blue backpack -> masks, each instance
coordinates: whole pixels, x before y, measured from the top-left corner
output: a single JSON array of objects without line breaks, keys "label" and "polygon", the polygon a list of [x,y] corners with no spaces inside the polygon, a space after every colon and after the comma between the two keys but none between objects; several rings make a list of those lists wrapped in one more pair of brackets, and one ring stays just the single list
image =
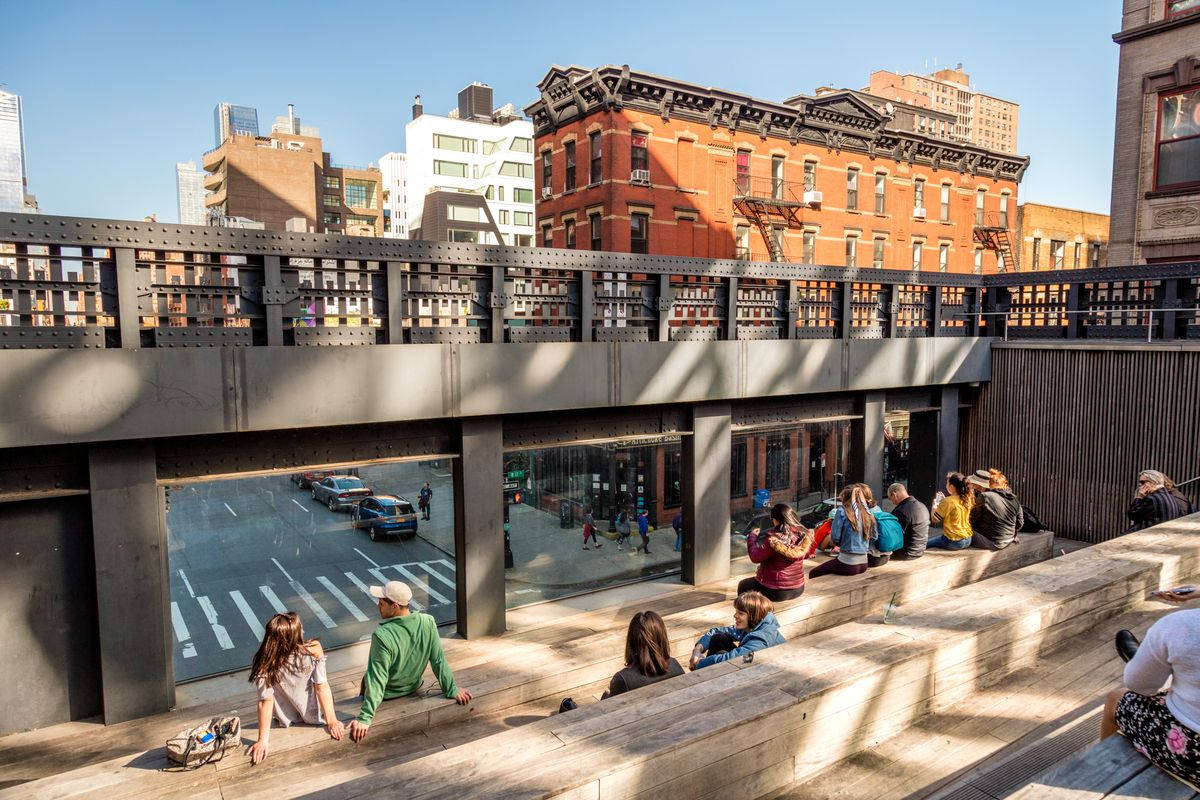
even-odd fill
[{"label": "blue backpack", "polygon": [[881,553],[890,553],[903,548],[904,544],[903,527],[897,517],[890,513],[875,508],[872,512],[876,520],[878,533],[874,545]]}]

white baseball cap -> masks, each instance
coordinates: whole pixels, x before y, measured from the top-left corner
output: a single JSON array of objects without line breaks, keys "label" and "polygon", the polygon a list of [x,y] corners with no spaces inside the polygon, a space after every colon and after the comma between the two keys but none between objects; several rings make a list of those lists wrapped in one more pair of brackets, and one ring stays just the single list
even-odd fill
[{"label": "white baseball cap", "polygon": [[388,581],[383,587],[372,585],[369,589],[371,596],[380,599],[385,599],[402,606],[408,606],[412,598],[412,590],[407,584],[398,580]]}]

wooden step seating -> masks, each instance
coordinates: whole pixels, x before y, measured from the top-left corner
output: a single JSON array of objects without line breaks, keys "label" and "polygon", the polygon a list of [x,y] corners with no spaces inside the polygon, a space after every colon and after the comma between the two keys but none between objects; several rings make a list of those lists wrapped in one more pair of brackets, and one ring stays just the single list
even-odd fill
[{"label": "wooden step seating", "polygon": [[1156,767],[1134,749],[1123,736],[1113,735],[1058,765],[1022,789],[1006,796],[1012,800],[1099,800],[1106,798],[1125,800],[1196,800],[1200,793]]},{"label": "wooden step seating", "polygon": [[[741,576],[701,587],[664,584],[655,594],[597,609],[582,601],[579,611],[563,613],[563,604],[546,604],[509,612],[515,629],[501,637],[473,641],[443,640],[458,683],[476,695],[470,706],[460,707],[440,696],[436,684],[427,674],[427,697],[385,702],[373,723],[368,743],[405,739],[439,749],[443,736],[425,737],[422,732],[449,723],[463,724],[543,699],[595,695],[622,663],[625,626],[634,611],[652,607],[666,618],[674,652],[682,661],[699,635],[710,626],[731,624],[731,599]],[[0,783],[41,778],[22,789],[46,797],[71,797],[81,792],[120,790],[125,797],[126,781],[147,781],[147,769],[164,765],[158,750],[166,736],[209,715],[234,712],[242,715],[244,744],[254,741],[254,695],[246,694],[234,700],[108,727],[71,722],[56,739],[51,729],[0,739]],[[880,611],[896,591],[903,604],[1049,558],[1052,534],[1025,534],[1020,544],[997,553],[976,550],[953,553],[935,550],[918,561],[897,562],[854,578],[827,577],[814,582],[803,597],[781,604],[776,611],[787,637],[793,638]],[[272,771],[289,764],[354,751],[347,741],[333,743],[321,729],[299,726],[272,730],[270,763]],[[343,720],[357,714],[359,669],[331,675],[331,684]],[[240,754],[199,772],[224,774],[249,769],[248,760]],[[157,775],[148,782],[160,788],[179,782],[180,777]],[[38,755],[25,760],[27,741]],[[71,770],[70,757],[83,764]]]},{"label": "wooden step seating", "polygon": [[876,618],[842,624],[759,653],[753,663],[725,663],[563,715],[557,715],[471,743],[413,758],[406,753],[359,770],[362,776],[330,785],[318,769],[307,774],[304,790],[297,793],[293,777],[286,785],[259,783],[257,792],[343,799],[402,793],[407,798],[475,798],[758,797],[834,763],[869,742],[896,733],[927,714],[947,710],[1015,670],[1035,663],[1039,654],[1141,601],[1147,591],[1200,572],[1200,539],[1184,524],[1134,534],[903,606],[892,626]]},{"label": "wooden step seating", "polygon": [[1160,601],[1145,601],[1122,615],[1103,620],[1087,631],[1062,642],[1030,663],[946,710],[932,713],[893,737],[865,742],[865,749],[769,796],[770,800],[829,800],[864,797],[874,800],[980,800],[1003,797],[1021,787],[1049,767],[1098,741],[1100,713],[1106,692],[1120,684],[1124,665],[1113,646],[1114,631],[1126,627],[1141,636],[1157,618],[1176,608]]}]

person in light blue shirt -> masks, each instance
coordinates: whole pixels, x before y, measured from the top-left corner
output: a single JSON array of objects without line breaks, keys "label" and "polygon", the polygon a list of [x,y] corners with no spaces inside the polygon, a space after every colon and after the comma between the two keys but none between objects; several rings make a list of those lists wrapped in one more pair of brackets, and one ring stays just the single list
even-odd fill
[{"label": "person in light blue shirt", "polygon": [[689,664],[690,669],[694,670],[739,657],[776,645],[784,643],[785,639],[780,632],[779,624],[773,613],[773,605],[769,599],[756,590],[741,593],[734,601],[734,625],[712,628],[703,635],[694,647]]}]

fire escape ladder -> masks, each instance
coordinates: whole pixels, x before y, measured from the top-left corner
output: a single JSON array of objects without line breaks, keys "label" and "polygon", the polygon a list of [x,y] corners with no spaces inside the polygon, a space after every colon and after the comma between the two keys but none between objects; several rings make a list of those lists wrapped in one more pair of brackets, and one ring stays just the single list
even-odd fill
[{"label": "fire escape ladder", "polygon": [[[742,177],[736,180],[733,200],[735,209],[754,225],[763,239],[771,260],[781,262],[786,260],[786,255],[782,242],[775,239],[774,232],[776,227],[800,228],[802,224],[801,212],[804,204],[796,195],[792,185],[776,179]],[[749,257],[749,253],[739,253],[739,257]]]},{"label": "fire escape ladder", "polygon": [[995,251],[999,257],[1000,271],[1017,270],[1017,265],[1010,232],[1007,224],[1003,224],[998,214],[989,211],[982,219],[977,221],[973,229],[973,239],[986,249]]}]

